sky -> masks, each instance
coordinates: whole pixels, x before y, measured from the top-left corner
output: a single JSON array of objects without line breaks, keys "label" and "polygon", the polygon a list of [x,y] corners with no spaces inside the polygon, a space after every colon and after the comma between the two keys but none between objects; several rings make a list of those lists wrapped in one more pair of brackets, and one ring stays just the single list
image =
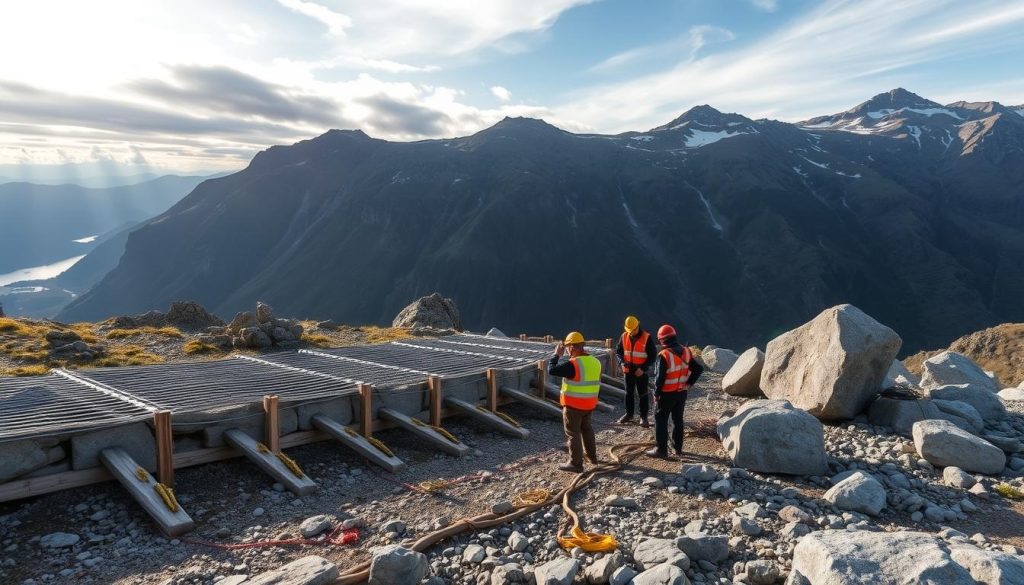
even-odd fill
[{"label": "sky", "polygon": [[877,94],[899,86],[938,102],[995,100],[1011,106],[1024,102],[1024,0],[528,0],[174,0],[34,0],[4,3],[0,13],[0,169],[70,164],[115,169],[118,173],[219,171],[243,168],[258,150],[311,138],[333,128],[359,129],[376,138],[405,141],[470,135],[508,116],[538,117],[569,131],[610,133],[655,128],[700,103],[751,117],[794,121],[845,110]]}]

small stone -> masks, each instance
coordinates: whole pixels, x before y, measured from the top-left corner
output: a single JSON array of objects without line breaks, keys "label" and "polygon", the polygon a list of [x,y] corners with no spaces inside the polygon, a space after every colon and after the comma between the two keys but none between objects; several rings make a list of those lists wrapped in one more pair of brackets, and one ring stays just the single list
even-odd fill
[{"label": "small stone", "polygon": [[42,548],[64,548],[73,546],[80,541],[80,537],[76,534],[60,532],[54,532],[46,535],[40,538],[39,543]]},{"label": "small stone", "polygon": [[310,538],[318,535],[330,529],[332,525],[332,520],[329,516],[323,515],[317,515],[305,519],[300,525],[299,530],[301,535],[306,538]]},{"label": "small stone", "polygon": [[496,515],[501,516],[505,515],[512,512],[515,509],[513,504],[510,501],[504,500],[492,504],[491,508],[491,512]]}]

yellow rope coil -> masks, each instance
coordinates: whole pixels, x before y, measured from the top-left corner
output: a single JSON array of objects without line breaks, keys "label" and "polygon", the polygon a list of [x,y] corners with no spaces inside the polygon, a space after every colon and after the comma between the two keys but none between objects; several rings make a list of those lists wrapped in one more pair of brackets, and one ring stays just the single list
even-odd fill
[{"label": "yellow rope coil", "polygon": [[567,550],[578,547],[584,551],[589,553],[600,552],[612,552],[616,550],[618,545],[617,541],[612,534],[603,534],[589,533],[583,532],[579,527],[574,527],[571,532],[572,536],[568,537],[558,537],[557,539],[561,547]]},{"label": "yellow rope coil", "polygon": [[417,484],[420,489],[427,492],[431,492],[431,493],[443,490],[450,486],[451,482],[438,479],[440,480],[431,480],[423,481]]},{"label": "yellow rope coil", "polygon": [[511,501],[516,508],[522,508],[540,504],[547,501],[551,497],[550,490],[541,488],[522,492],[514,496]]},{"label": "yellow rope coil", "polygon": [[504,420],[510,424],[516,427],[522,426],[514,419],[508,415],[503,413],[499,411],[493,411],[481,405],[477,405],[476,407],[479,411],[494,415]]},{"label": "yellow rope coil", "polygon": [[395,457],[394,453],[381,441],[373,437],[367,437],[367,441],[376,448],[383,453],[389,457]]},{"label": "yellow rope coil", "polygon": [[150,477],[147,471],[141,467],[137,467],[135,474],[137,478],[140,482],[148,482]]},{"label": "yellow rope coil", "polygon": [[304,473],[297,463],[291,458],[282,452],[278,452],[276,455],[281,462],[297,477],[301,479],[305,477]]},{"label": "yellow rope coil", "polygon": [[173,513],[177,513],[179,509],[178,503],[174,495],[173,489],[161,483],[156,483],[153,488],[161,498],[168,509]]},{"label": "yellow rope coil", "polygon": [[459,444],[460,442],[456,437],[443,428],[439,426],[429,425],[430,428],[441,435],[452,443]]}]

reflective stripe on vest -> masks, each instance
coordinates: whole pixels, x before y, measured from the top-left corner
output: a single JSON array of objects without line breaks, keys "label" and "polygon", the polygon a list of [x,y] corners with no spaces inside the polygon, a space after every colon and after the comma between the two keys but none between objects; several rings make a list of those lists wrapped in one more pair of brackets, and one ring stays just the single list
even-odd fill
[{"label": "reflective stripe on vest", "polygon": [[673,353],[668,349],[664,349],[660,354],[665,360],[668,365],[662,390],[664,392],[675,392],[687,389],[686,381],[690,374],[689,362],[692,358],[689,348],[683,347],[682,356],[677,355]]},{"label": "reflective stripe on vest", "polygon": [[649,338],[648,332],[642,332],[637,338],[634,343],[629,334],[624,332],[622,335],[623,359],[626,363],[637,365],[643,365],[647,360],[646,346]]},{"label": "reflective stripe on vest", "polygon": [[600,386],[601,364],[595,357],[588,355],[581,355],[570,359],[576,369],[573,378],[563,377],[562,381],[560,399],[561,405],[581,410],[593,410],[597,406]]}]

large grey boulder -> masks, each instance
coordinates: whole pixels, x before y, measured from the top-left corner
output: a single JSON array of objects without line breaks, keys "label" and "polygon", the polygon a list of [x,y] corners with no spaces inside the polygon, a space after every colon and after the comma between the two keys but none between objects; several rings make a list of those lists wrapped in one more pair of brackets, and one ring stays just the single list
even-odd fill
[{"label": "large grey boulder", "polygon": [[1020,556],[983,549],[967,544],[955,544],[950,547],[951,558],[957,563],[966,568],[973,578],[979,583],[986,585],[1009,585],[1024,584],[1024,560]]},{"label": "large grey boulder", "polygon": [[998,395],[987,388],[962,384],[960,385],[947,385],[928,390],[930,396],[935,399],[964,402],[971,405],[980,415],[984,421],[998,421],[1006,418],[1007,414],[1005,406]]},{"label": "large grey boulder", "polygon": [[1001,449],[945,420],[926,420],[914,424],[912,431],[915,446],[919,454],[930,463],[938,467],[956,466],[966,471],[988,474],[999,474],[1006,466],[1006,457]]},{"label": "large grey boulder", "polygon": [[733,416],[719,421],[718,432],[724,447],[736,466],[755,471],[796,475],[821,475],[827,473],[828,468],[822,423],[806,412],[794,408],[787,400],[752,400],[741,406]]},{"label": "large grey boulder", "polygon": [[491,337],[508,338],[499,328],[493,327],[486,332],[485,336]]},{"label": "large grey boulder", "polygon": [[832,503],[841,510],[860,512],[869,515],[876,516],[886,507],[886,493],[882,484],[869,474],[862,471],[856,471],[829,489],[824,495],[824,499]]},{"label": "large grey boulder", "polygon": [[1024,387],[1017,388],[1007,388],[1000,391],[997,395],[1004,401],[1009,401],[1013,402],[1018,401],[1024,401]]},{"label": "large grey boulder", "polygon": [[761,395],[759,384],[761,373],[764,363],[764,353],[754,346],[741,354],[722,379],[722,390],[731,396],[756,397]]},{"label": "large grey boulder", "polygon": [[795,407],[805,410],[822,420],[851,419],[864,410],[870,400],[882,390],[882,381],[903,342],[894,331],[876,321],[856,307],[845,304],[825,310],[809,322],[772,340],[767,345],[760,383],[760,387],[768,398],[789,400]]},{"label": "large grey boulder", "polygon": [[631,581],[632,585],[690,585],[690,582],[683,570],[674,565],[668,564],[661,564],[648,569],[637,575]]},{"label": "large grey boulder", "polygon": [[869,422],[874,425],[892,428],[897,433],[909,436],[914,423],[923,420],[941,418],[941,411],[930,399],[916,399],[881,395],[871,402],[868,411]]},{"label": "large grey boulder", "polygon": [[720,348],[715,348],[701,354],[702,360],[709,370],[722,374],[726,373],[736,362],[739,356],[731,350]]},{"label": "large grey boulder", "polygon": [[322,557],[314,555],[302,558],[275,569],[250,578],[244,581],[245,585],[326,585],[332,583],[338,578],[339,570],[334,564]]},{"label": "large grey boulder", "polygon": [[945,351],[924,361],[922,367],[921,387],[926,389],[937,388],[943,386],[965,384],[982,388],[994,393],[1000,389],[998,382],[994,377],[989,375],[979,366],[969,358],[957,352]]},{"label": "large grey boulder", "polygon": [[716,564],[726,559],[729,553],[728,537],[723,535],[698,534],[691,536],[682,536],[676,539],[675,544],[681,550],[693,561],[705,560]]},{"label": "large grey boulder", "polygon": [[980,434],[984,427],[984,420],[974,407],[965,402],[936,399],[931,402],[939,409],[940,413],[937,418],[950,421],[957,426],[965,430],[974,434]]},{"label": "large grey boulder", "polygon": [[393,321],[392,327],[410,328],[427,327],[437,329],[450,329],[461,330],[461,321],[459,313],[452,299],[445,298],[436,292],[428,296],[420,298],[403,308]]},{"label": "large grey boulder", "polygon": [[123,448],[137,464],[152,472],[156,467],[156,443],[153,433],[144,422],[129,425],[102,430],[74,436],[71,440],[71,449],[72,469],[79,470],[100,466],[99,454],[104,448],[118,447]]},{"label": "large grey boulder", "polygon": [[639,569],[648,569],[664,563],[674,565],[685,571],[690,567],[690,559],[676,544],[673,540],[657,538],[649,538],[640,542],[634,547],[633,557]]},{"label": "large grey boulder", "polygon": [[0,442],[0,483],[1,483],[44,467],[51,462],[47,454],[47,449],[42,448],[38,443],[32,440],[16,440],[18,441]]},{"label": "large grey boulder", "polygon": [[914,388],[920,386],[920,378],[912,373],[901,360],[894,360],[890,366],[883,380],[882,388]]},{"label": "large grey boulder", "polygon": [[579,569],[580,565],[578,560],[566,557],[561,557],[550,561],[536,568],[534,574],[537,585],[570,585],[572,584]]},{"label": "large grey boulder", "polygon": [[217,316],[210,313],[196,301],[178,301],[172,303],[165,317],[167,323],[180,329],[188,331],[202,331],[209,327],[224,326],[225,322]]},{"label": "large grey boulder", "polygon": [[952,559],[945,544],[934,536],[919,532],[833,531],[814,532],[801,539],[794,549],[789,583],[806,583],[816,585],[977,585],[970,572]]},{"label": "large grey boulder", "polygon": [[424,554],[408,549],[396,544],[378,548],[373,551],[369,576],[369,585],[418,585],[428,572],[428,560]]}]

